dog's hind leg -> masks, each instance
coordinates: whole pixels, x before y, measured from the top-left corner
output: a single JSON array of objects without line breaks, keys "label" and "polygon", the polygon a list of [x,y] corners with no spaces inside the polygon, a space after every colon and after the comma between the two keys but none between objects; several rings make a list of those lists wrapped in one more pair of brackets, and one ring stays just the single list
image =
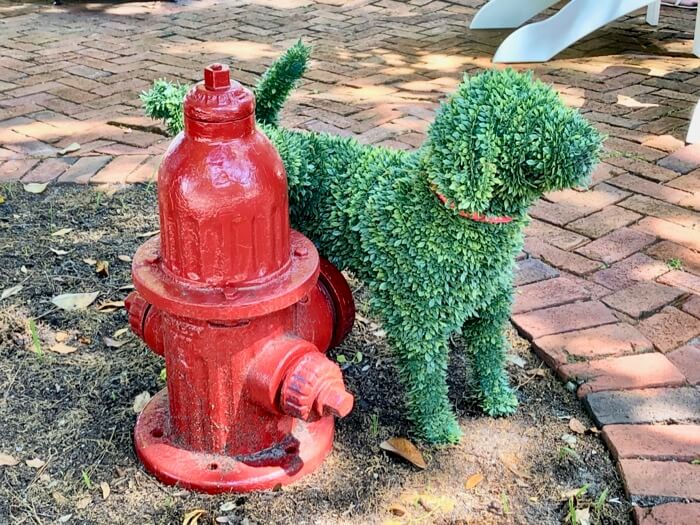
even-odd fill
[{"label": "dog's hind leg", "polygon": [[517,407],[517,400],[511,387],[505,369],[505,359],[508,345],[504,331],[510,314],[511,292],[507,290],[499,294],[487,305],[478,311],[480,317],[471,319],[463,326],[463,335],[471,358],[472,368],[480,394],[482,409],[488,414],[494,416],[501,416],[513,413]]}]

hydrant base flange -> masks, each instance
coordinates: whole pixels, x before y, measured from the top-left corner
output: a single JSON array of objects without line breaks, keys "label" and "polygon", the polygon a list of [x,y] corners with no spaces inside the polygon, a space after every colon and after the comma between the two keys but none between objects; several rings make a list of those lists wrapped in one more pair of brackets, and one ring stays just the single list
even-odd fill
[{"label": "hydrant base flange", "polygon": [[151,400],[138,417],[134,434],[135,451],[148,471],[162,482],[166,484],[209,493],[244,492],[269,489],[290,483],[318,468],[332,449],[334,421],[332,416],[324,417],[312,422],[296,420],[293,431],[284,442],[275,447],[243,458],[192,451],[182,448],[169,437],[168,429],[170,419],[167,390],[163,389]]}]

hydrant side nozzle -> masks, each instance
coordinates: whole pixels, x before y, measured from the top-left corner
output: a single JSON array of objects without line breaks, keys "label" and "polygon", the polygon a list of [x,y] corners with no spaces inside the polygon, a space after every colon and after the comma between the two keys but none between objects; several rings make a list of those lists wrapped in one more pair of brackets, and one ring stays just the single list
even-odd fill
[{"label": "hydrant side nozzle", "polygon": [[340,383],[332,385],[320,392],[315,401],[315,409],[320,417],[332,415],[341,418],[347,416],[351,411],[354,405],[354,396],[346,391],[343,384]]},{"label": "hydrant side nozzle", "polygon": [[128,312],[129,322],[131,328],[135,335],[142,339],[150,349],[160,356],[164,356],[165,350],[161,330],[161,314],[159,310],[149,303],[137,292],[131,292],[125,300],[125,308]]}]

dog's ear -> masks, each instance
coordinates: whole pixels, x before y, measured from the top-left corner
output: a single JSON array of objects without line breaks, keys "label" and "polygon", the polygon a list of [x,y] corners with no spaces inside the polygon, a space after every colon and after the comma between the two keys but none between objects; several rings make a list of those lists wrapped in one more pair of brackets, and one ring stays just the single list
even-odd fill
[{"label": "dog's ear", "polygon": [[565,106],[555,91],[530,75],[508,70],[490,70],[474,77],[466,77],[449,100],[441,106],[421,152],[422,166],[435,189],[447,198],[449,205],[468,212],[482,212],[488,209],[493,196],[498,194],[499,208],[514,210],[527,205],[544,192],[582,183],[596,163],[601,141],[600,135],[578,112]]}]

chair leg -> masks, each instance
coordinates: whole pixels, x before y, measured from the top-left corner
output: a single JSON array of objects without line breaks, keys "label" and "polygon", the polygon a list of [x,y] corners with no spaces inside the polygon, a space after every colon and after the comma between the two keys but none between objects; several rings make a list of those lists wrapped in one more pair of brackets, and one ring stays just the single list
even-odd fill
[{"label": "chair leg", "polygon": [[522,27],[505,39],[496,52],[493,62],[515,63],[520,62],[545,62],[578,40],[625,14],[649,5],[654,0],[617,0],[613,2],[601,2],[601,0],[572,0],[549,19]]},{"label": "chair leg", "polygon": [[688,132],[686,138],[686,142],[692,144],[696,144],[700,143],[700,102],[698,102],[694,108],[690,123]]},{"label": "chair leg", "polygon": [[698,15],[698,9],[695,9],[695,15],[696,19],[695,28],[693,48],[693,52],[696,56],[700,57],[700,15]]},{"label": "chair leg", "polygon": [[656,26],[658,25],[661,5],[661,0],[657,0],[647,6],[646,20],[649,25]]},{"label": "chair leg", "polygon": [[491,0],[478,11],[472,20],[470,25],[470,29],[484,29],[513,28],[518,27],[537,14],[560,1],[558,0]]}]

